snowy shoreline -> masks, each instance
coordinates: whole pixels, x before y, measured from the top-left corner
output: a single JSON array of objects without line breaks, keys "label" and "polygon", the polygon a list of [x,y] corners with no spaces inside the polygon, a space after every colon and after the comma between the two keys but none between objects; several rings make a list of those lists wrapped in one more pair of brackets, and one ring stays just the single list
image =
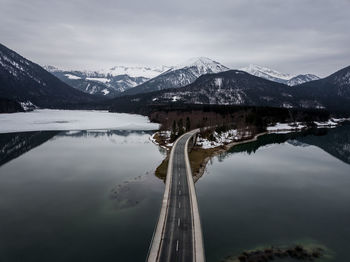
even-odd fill
[{"label": "snowy shoreline", "polygon": [[[236,142],[245,141],[245,138],[251,137],[251,135],[242,135],[237,129],[232,129],[225,132],[219,133],[215,131],[213,132],[213,136],[215,140],[210,140],[203,138],[199,135],[197,139],[197,145],[204,149],[216,148],[231,144]],[[298,122],[294,123],[290,122],[291,123],[276,123],[275,125],[267,127],[266,134],[282,134],[301,131],[311,128],[305,123]],[[170,131],[158,131],[153,134],[150,139],[153,143],[159,146],[168,150],[170,149],[173,143],[168,142],[170,139]],[[334,128],[346,121],[350,121],[350,119],[342,118],[332,118],[327,121],[323,122],[313,122],[316,128]],[[160,145],[153,137],[158,134],[166,138],[164,140],[165,145]]]}]

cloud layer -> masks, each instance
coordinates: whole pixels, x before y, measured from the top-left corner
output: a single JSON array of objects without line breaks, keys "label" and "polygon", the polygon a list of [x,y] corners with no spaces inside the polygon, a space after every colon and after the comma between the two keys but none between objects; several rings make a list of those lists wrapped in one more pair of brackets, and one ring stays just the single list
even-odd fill
[{"label": "cloud layer", "polygon": [[149,0],[145,1],[125,0],[33,0],[29,1],[15,0],[0,0],[0,28],[1,42],[11,48],[39,64],[49,64],[65,68],[92,69],[110,67],[114,65],[174,65],[195,56],[207,56],[232,68],[238,68],[253,63],[271,67],[287,73],[314,73],[324,76],[350,64],[350,21],[348,13],[350,6],[350,0],[220,0],[216,1],[208,0]]}]

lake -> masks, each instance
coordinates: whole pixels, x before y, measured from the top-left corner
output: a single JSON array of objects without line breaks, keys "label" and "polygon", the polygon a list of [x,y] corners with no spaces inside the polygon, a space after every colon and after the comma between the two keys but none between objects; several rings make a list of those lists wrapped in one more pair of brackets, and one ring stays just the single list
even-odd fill
[{"label": "lake", "polygon": [[0,261],[31,261],[35,262],[72,261],[145,261],[154,229],[158,218],[165,183],[154,176],[154,170],[164,157],[164,153],[148,139],[152,132],[136,131],[100,131],[35,132],[0,134]]},{"label": "lake", "polygon": [[[86,130],[82,131],[40,131],[0,134],[0,261],[53,262],[58,261],[145,261],[159,213],[165,184],[154,176],[154,171],[165,156],[165,152],[150,142],[152,131],[118,130]],[[222,261],[226,256],[237,255],[243,251],[259,247],[292,245],[296,243],[321,245],[326,248],[330,258],[323,261],[350,261],[347,250],[350,240],[350,124],[335,129],[314,131],[297,134],[271,135],[260,137],[258,141],[233,148],[228,152],[212,159],[206,172],[196,185],[204,238],[207,261]]]},{"label": "lake", "polygon": [[315,133],[292,134],[284,135],[271,135],[260,137],[258,141],[233,148],[228,152],[213,159],[203,177],[197,182],[196,186],[203,230],[207,261],[222,261],[226,256],[239,255],[242,251],[253,249],[257,247],[280,246],[287,246],[299,243],[309,245],[320,245],[327,249],[328,258],[319,261],[350,261],[350,255],[348,249],[350,241],[350,126],[349,124],[330,130],[319,130]]}]

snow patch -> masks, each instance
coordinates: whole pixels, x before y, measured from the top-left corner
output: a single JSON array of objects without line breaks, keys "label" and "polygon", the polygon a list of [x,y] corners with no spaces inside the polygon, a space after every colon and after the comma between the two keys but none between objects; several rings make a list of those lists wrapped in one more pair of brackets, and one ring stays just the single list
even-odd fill
[{"label": "snow patch", "polygon": [[306,125],[299,122],[295,123],[276,123],[275,125],[267,127],[268,134],[269,133],[283,133],[296,131],[304,129],[307,127]]},{"label": "snow patch", "polygon": [[102,74],[115,76],[122,75],[128,75],[132,77],[142,77],[149,78],[147,79],[153,78],[170,69],[171,67],[166,66],[154,67],[133,66],[132,67],[122,66],[116,66],[107,70],[99,70],[98,72],[102,73]]},{"label": "snow patch", "polygon": [[239,139],[237,130],[233,129],[228,131],[220,133],[219,133],[215,131],[213,134],[214,139],[213,141],[207,140],[209,139],[204,138],[199,135],[197,139],[197,145],[200,146],[205,149],[213,148],[227,144],[231,143],[234,141],[240,140]]},{"label": "snow patch", "polygon": [[111,80],[110,79],[106,78],[104,78],[90,77],[87,77],[86,80],[99,82],[103,83],[107,83]]},{"label": "snow patch", "polygon": [[180,98],[179,96],[173,96],[172,98],[172,102],[175,102],[181,99]]},{"label": "snow patch", "polygon": [[32,102],[28,100],[29,101],[20,102],[20,103],[22,107],[25,111],[31,111],[38,108],[37,106],[32,103]]},{"label": "snow patch", "polygon": [[82,78],[72,74],[65,74],[65,76],[69,79],[74,80],[78,80]]},{"label": "snow patch", "polygon": [[106,95],[110,93],[110,91],[106,89],[104,89],[100,91],[104,94],[102,95]]},{"label": "snow patch", "polygon": [[221,88],[223,83],[223,79],[221,78],[215,78],[214,81],[215,85],[219,88]]}]

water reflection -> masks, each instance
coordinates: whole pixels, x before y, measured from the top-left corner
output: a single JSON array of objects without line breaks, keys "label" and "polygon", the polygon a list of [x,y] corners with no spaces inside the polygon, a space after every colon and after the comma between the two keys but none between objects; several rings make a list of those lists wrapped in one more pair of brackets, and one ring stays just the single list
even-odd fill
[{"label": "water reflection", "polygon": [[133,134],[143,135],[144,134],[151,134],[154,132],[152,131],[143,131],[123,130],[81,130],[79,131],[68,131],[62,132],[58,135],[62,136],[79,137],[111,137],[115,135],[118,136],[122,136],[126,137]]},{"label": "water reflection", "polygon": [[52,138],[60,132],[52,131],[49,132],[45,131],[40,132],[32,132],[14,133],[0,134],[0,166],[1,166],[10,161],[18,157],[32,149],[44,143]]},{"label": "water reflection", "polygon": [[349,162],[350,126],[347,124],[338,128],[297,134],[272,135],[261,137],[258,141],[234,148],[219,158],[214,158],[205,175],[196,183],[196,188],[201,215],[207,261],[224,261],[226,256],[241,254],[245,250],[274,246],[292,246],[296,244],[309,245],[319,245],[326,248],[327,256],[318,261],[350,261],[350,256],[347,250],[350,238],[350,211],[348,207],[350,202],[350,167]]},{"label": "water reflection", "polygon": [[343,125],[332,129],[314,129],[302,132],[282,134],[272,134],[260,136],[257,140],[249,143],[238,145],[232,148],[227,152],[219,156],[219,161],[222,161],[231,154],[234,153],[244,152],[248,154],[255,153],[260,148],[268,145],[277,144],[282,144],[287,142],[295,146],[299,146],[303,147],[312,145],[320,148],[343,162],[350,164],[350,123],[344,123]]},{"label": "water reflection", "polygon": [[348,123],[340,127],[328,130],[327,131],[326,135],[320,136],[309,136],[299,137],[297,140],[302,143],[317,146],[338,159],[350,165],[350,124]]},{"label": "water reflection", "polygon": [[[153,131],[143,131],[121,130],[83,130],[81,131],[38,131],[30,132],[10,133],[0,134],[0,166],[1,166],[27,152],[43,144],[51,139],[55,139],[61,137],[86,138],[99,138],[103,137],[108,139],[111,142],[116,144],[125,143],[139,143],[142,139],[142,144],[151,142],[142,138],[142,135],[149,135],[153,133]],[[166,150],[160,147],[158,147],[159,152],[164,155],[166,154]],[[132,137],[135,139],[128,139],[128,137]]]}]

